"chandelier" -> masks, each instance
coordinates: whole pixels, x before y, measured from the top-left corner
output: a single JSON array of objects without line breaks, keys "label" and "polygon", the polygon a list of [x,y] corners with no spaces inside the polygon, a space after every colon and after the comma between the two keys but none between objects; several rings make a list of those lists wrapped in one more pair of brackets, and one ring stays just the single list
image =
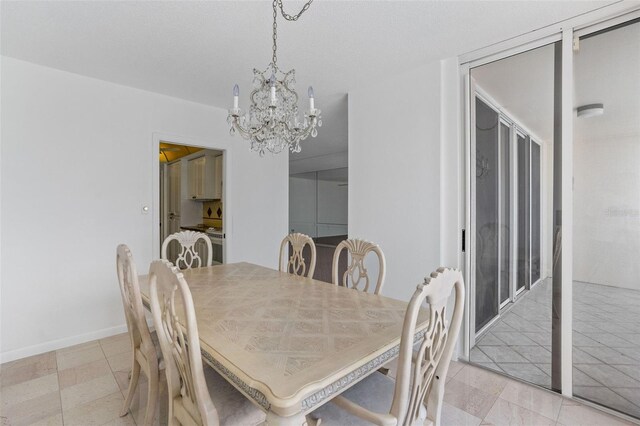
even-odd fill
[{"label": "chandelier", "polygon": [[317,127],[322,126],[321,111],[315,108],[314,101],[314,92],[312,87],[308,87],[309,109],[300,120],[298,113],[298,95],[295,89],[295,69],[285,72],[279,69],[277,63],[277,16],[279,7],[283,17],[288,21],[296,21],[310,6],[313,0],[309,0],[297,15],[290,15],[284,12],[282,0],[273,0],[273,34],[272,61],[263,72],[254,68],[253,89],[249,97],[250,101],[249,111],[245,113],[238,107],[239,95],[239,87],[236,83],[233,89],[233,108],[229,110],[229,114],[227,120],[230,126],[230,133],[232,137],[237,132],[244,138],[250,141],[250,146],[253,151],[258,151],[261,157],[267,151],[278,153],[288,148],[292,153],[300,152],[300,142],[310,136],[317,137]]}]

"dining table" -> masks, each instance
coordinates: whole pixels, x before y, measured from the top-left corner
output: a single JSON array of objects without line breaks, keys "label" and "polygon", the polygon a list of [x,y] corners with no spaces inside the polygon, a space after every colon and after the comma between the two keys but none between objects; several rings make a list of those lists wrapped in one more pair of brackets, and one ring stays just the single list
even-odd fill
[{"label": "dining table", "polygon": [[[407,302],[397,300],[279,271],[250,263],[242,262],[190,269],[182,271],[193,298],[203,359],[236,388],[267,413],[267,424],[272,425],[306,425],[306,415],[354,385],[398,356]],[[428,311],[424,309],[420,312],[414,338],[421,341],[428,325]],[[143,304],[150,309],[148,276],[142,275],[139,279]]]}]

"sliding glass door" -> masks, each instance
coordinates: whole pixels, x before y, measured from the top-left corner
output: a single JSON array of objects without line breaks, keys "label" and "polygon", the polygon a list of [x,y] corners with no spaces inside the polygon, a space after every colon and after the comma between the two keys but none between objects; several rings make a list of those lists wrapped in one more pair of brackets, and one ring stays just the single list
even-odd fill
[{"label": "sliding glass door", "polygon": [[469,361],[485,368],[603,406],[640,419],[640,195],[640,9],[627,8],[614,17],[600,13],[602,20],[590,27],[580,18],[580,27],[569,26],[532,43],[531,51],[515,47],[510,57],[497,50],[464,63],[468,98],[467,168],[468,178],[466,233],[471,236],[465,255],[470,300],[468,346]]},{"label": "sliding glass door", "polygon": [[517,136],[517,180],[518,184],[517,204],[518,208],[517,257],[517,263],[518,267],[517,272],[516,293],[520,293],[524,289],[529,287],[530,281],[530,260],[529,256],[530,248],[530,164],[529,160],[530,156],[530,142],[528,137],[518,131]]},{"label": "sliding glass door", "polygon": [[499,166],[500,170],[499,187],[499,200],[500,225],[499,282],[500,282],[499,297],[501,307],[510,301],[512,296],[511,287],[511,240],[512,236],[511,229],[511,169],[511,125],[501,119],[500,125],[499,144],[500,157]]},{"label": "sliding glass door", "polygon": [[[474,213],[475,225],[475,326],[477,333],[499,315],[499,310],[513,300],[521,292],[541,279],[541,147],[496,106],[477,95],[475,99],[475,139],[474,183],[475,205]],[[512,246],[516,247],[517,269],[514,280],[512,276]],[[517,223],[517,233],[511,233],[514,216]],[[516,166],[512,168],[512,156],[515,152]],[[518,189],[512,198],[512,186]]]},{"label": "sliding glass door", "polygon": [[574,49],[575,115],[573,119],[573,259],[567,259],[573,266],[573,394],[640,419],[640,36],[640,22],[636,19],[607,28],[584,32],[576,37],[579,41]]},{"label": "sliding glass door", "polygon": [[499,251],[499,168],[498,164],[499,156],[499,114],[480,99],[476,97],[475,104],[475,131],[476,137],[475,150],[476,154],[475,169],[476,207],[475,221],[476,225],[476,235],[475,307],[475,324],[476,330],[480,330],[498,315],[499,305],[499,271],[498,267]]},{"label": "sliding glass door", "polygon": [[530,150],[531,148],[530,160],[531,169],[530,176],[530,219],[531,223],[530,228],[530,251],[529,255],[530,263],[530,279],[531,285],[538,283],[541,277],[541,148],[539,144],[531,139]]}]

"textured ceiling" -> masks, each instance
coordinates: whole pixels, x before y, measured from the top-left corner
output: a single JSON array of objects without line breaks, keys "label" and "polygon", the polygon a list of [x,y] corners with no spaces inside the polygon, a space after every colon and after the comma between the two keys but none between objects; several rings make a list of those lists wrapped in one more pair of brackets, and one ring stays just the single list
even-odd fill
[{"label": "textured ceiling", "polygon": [[[144,2],[87,1],[13,2],[2,1],[1,8],[2,54],[24,60],[125,85],[224,108],[230,107],[232,85],[237,82],[244,94],[251,83],[252,69],[265,67],[270,60],[271,38],[271,3],[267,1]],[[327,152],[346,150],[346,103],[343,98],[349,90],[364,82],[374,82],[382,76],[391,75],[423,62],[453,56],[495,43],[600,7],[611,2],[552,1],[476,2],[452,1],[373,2],[317,0],[298,22],[279,22],[279,65],[283,68],[296,68],[299,88],[313,84],[316,92],[316,104],[325,114],[324,126],[314,144],[328,147]],[[285,0],[285,9],[290,13],[297,11],[303,2]],[[318,149],[309,149],[307,155],[320,155]],[[241,97],[241,107],[246,105],[246,98]]]}]

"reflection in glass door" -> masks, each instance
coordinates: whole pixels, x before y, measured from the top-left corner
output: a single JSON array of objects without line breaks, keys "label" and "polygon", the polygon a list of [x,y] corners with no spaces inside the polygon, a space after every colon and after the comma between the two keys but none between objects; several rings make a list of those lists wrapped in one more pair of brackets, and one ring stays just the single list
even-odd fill
[{"label": "reflection in glass door", "polygon": [[640,78],[640,23],[637,19],[608,28],[587,29],[579,37],[578,49],[574,51],[574,109],[577,113],[573,120],[573,259],[566,260],[573,263],[573,394],[640,419]]},{"label": "reflection in glass door", "polygon": [[475,218],[476,230],[475,237],[476,252],[475,287],[475,329],[479,331],[498,315],[499,305],[499,291],[498,282],[499,278],[498,261],[499,255],[498,222],[499,218],[498,203],[498,157],[499,147],[498,143],[499,117],[498,113],[477,97],[475,103],[475,151],[476,155],[475,168],[476,211]]},{"label": "reflection in glass door", "polygon": [[530,141],[529,137],[517,132],[517,171],[518,199],[517,203],[518,207],[517,213],[518,221],[517,244],[517,263],[518,267],[517,271],[516,294],[529,287],[530,281],[530,259],[529,257],[530,249],[530,164],[529,160],[530,154]]},{"label": "reflection in glass door", "polygon": [[531,206],[530,212],[531,216],[530,235],[530,256],[531,274],[530,279],[531,285],[537,284],[541,277],[541,197],[541,146],[536,142],[531,139],[531,159],[530,188],[531,194],[530,198]]},{"label": "reflection in glass door", "polygon": [[[471,323],[469,360],[482,366],[547,388],[551,387],[551,282],[546,274],[550,249],[539,242],[543,234],[541,218],[548,218],[551,212],[539,211],[550,202],[543,199],[552,193],[542,185],[545,180],[541,168],[546,147],[553,143],[554,45],[547,45],[535,50],[471,69],[470,100],[471,207],[470,216],[470,295],[472,303],[469,310]],[[532,81],[546,83],[533,89]],[[533,287],[534,281],[542,283]]]},{"label": "reflection in glass door", "polygon": [[500,198],[500,254],[499,263],[500,275],[499,279],[500,283],[500,307],[504,306],[511,298],[511,288],[510,284],[511,270],[511,229],[510,222],[511,208],[510,204],[511,200],[510,192],[511,188],[511,162],[510,158],[511,152],[510,142],[511,128],[508,123],[501,121],[500,124],[499,145],[500,153],[500,178],[499,182]]}]

